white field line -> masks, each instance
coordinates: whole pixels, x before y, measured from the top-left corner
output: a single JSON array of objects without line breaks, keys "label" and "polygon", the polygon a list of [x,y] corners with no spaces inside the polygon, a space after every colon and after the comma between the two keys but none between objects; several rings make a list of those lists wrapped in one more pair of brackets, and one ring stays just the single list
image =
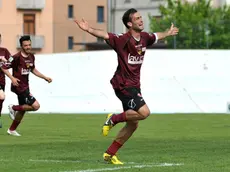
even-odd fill
[{"label": "white field line", "polygon": [[131,169],[135,168],[140,169],[145,168],[160,167],[178,166],[180,166],[184,164],[164,163],[160,163],[162,164],[157,164],[141,165],[125,166],[116,167],[110,168],[92,169],[81,170],[67,171],[61,171],[64,172],[97,172],[108,171],[112,171],[124,169]]},{"label": "white field line", "polygon": [[[110,171],[114,171],[124,169],[130,169],[134,168],[139,169],[145,168],[160,167],[180,166],[184,165],[185,164],[179,163],[162,163],[142,164],[136,165],[139,163],[131,162],[125,162],[125,164],[128,164],[131,166],[124,166],[122,165],[118,167],[107,168],[93,169],[72,170],[66,171],[60,171],[63,172],[97,172]],[[62,160],[44,159],[31,159],[27,160],[30,162],[45,163],[85,163],[85,161],[75,160]],[[0,159],[0,162],[10,162],[15,160]],[[134,164],[132,165],[129,164]]]},{"label": "white field line", "polygon": [[[41,163],[39,162],[44,163],[88,163],[88,161],[73,160],[61,160],[47,159],[29,159],[29,161],[34,162],[36,162]],[[131,162],[123,162],[126,164],[139,164],[141,163]]]},{"label": "white field line", "polygon": [[[88,163],[88,161],[72,160],[61,160],[55,159],[57,160],[53,159],[30,159],[28,160],[23,160],[26,161],[40,163]],[[16,161],[14,160],[4,159],[0,159],[0,162],[7,162]],[[125,164],[137,164],[139,163],[131,162],[125,162]]]}]

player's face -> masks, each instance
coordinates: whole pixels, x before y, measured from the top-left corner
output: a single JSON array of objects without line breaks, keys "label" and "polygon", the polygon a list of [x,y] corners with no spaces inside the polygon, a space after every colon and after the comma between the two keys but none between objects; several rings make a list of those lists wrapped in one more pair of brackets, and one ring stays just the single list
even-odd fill
[{"label": "player's face", "polygon": [[31,52],[31,41],[29,40],[27,41],[23,41],[22,44],[22,49],[25,53],[30,54]]},{"label": "player's face", "polygon": [[144,25],[143,22],[142,17],[139,12],[137,12],[133,14],[131,18],[132,20],[132,27],[131,28],[136,31],[140,31],[139,32],[143,30],[144,29]]}]

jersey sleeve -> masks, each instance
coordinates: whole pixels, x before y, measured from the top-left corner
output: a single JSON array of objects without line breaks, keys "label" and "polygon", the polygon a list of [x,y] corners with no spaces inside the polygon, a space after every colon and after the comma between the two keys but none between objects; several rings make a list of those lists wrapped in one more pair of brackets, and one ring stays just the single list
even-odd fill
[{"label": "jersey sleeve", "polygon": [[156,44],[158,40],[158,37],[156,33],[148,33],[144,32],[144,36],[147,42],[147,46],[151,46],[152,44]]},{"label": "jersey sleeve", "polygon": [[19,57],[15,55],[14,56],[10,56],[7,63],[6,63],[1,67],[4,69],[17,68],[19,61]]},{"label": "jersey sleeve", "polygon": [[116,51],[117,51],[118,47],[122,46],[123,45],[122,42],[124,41],[121,41],[121,38],[123,34],[120,34],[108,33],[109,37],[108,41],[107,39],[106,42],[107,44]]},{"label": "jersey sleeve", "polygon": [[4,66],[8,65],[9,61],[9,60],[11,57],[11,55],[9,51],[7,51],[9,50],[5,48],[4,51],[4,58],[8,61],[6,62],[2,62],[1,60],[0,65],[0,67],[4,68]]},{"label": "jersey sleeve", "polygon": [[5,51],[5,56],[6,60],[9,60],[11,56],[10,52],[9,52],[7,48]]}]

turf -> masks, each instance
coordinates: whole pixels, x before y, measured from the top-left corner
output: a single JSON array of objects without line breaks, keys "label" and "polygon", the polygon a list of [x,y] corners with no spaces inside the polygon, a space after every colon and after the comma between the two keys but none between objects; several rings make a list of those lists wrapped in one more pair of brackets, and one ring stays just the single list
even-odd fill
[{"label": "turf", "polygon": [[[56,114],[27,114],[17,131],[23,136],[21,137],[7,136],[6,131],[9,126],[11,121],[7,115],[2,115],[3,127],[0,131],[0,172],[13,172],[17,171],[28,172],[92,172],[101,171],[154,172],[221,172],[230,171],[230,116],[222,114],[171,114],[151,115],[146,121],[141,121],[138,129],[131,139],[127,143],[119,152],[119,158],[127,164],[120,166],[116,166],[109,164],[105,164],[102,159],[102,154],[110,144],[119,129],[123,125],[118,125],[113,129],[108,137],[101,137],[101,127],[105,119],[105,115]],[[181,164],[177,166],[161,166],[162,163]]]}]

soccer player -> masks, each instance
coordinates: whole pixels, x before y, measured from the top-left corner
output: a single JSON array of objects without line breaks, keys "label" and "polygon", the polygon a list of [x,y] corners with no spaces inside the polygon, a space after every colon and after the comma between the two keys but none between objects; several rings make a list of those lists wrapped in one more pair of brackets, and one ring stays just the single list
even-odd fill
[{"label": "soccer player", "polygon": [[[7,132],[10,135],[17,136],[21,136],[16,130],[22,119],[26,111],[36,111],[40,108],[40,104],[30,92],[29,85],[29,73],[31,72],[38,77],[43,79],[47,81],[48,83],[52,82],[52,79],[44,75],[37,70],[35,66],[35,58],[33,54],[31,52],[31,41],[30,36],[22,36],[19,41],[21,46],[21,51],[20,51],[12,57],[13,59],[9,66],[3,66],[2,69],[5,74],[10,78],[12,82],[11,87],[11,91],[15,93],[17,95],[18,99],[19,105],[9,105],[9,112],[10,116],[13,121],[10,127]],[[13,72],[12,76],[7,69],[10,69],[8,68],[12,68],[12,74]]]},{"label": "soccer player", "polygon": [[116,156],[117,151],[119,150],[132,135],[138,126],[138,121],[146,119],[150,115],[150,111],[141,94],[140,85],[140,71],[144,58],[146,47],[150,46],[155,43],[159,40],[171,36],[177,35],[179,31],[172,23],[171,27],[164,32],[153,33],[149,33],[143,32],[144,27],[142,18],[140,14],[137,10],[132,8],[126,11],[122,17],[123,23],[126,27],[128,29],[127,33],[116,35],[118,34],[108,33],[102,30],[93,28],[88,24],[88,22],[82,19],[81,21],[75,19],[75,22],[79,27],[81,29],[96,37],[102,38],[116,51],[118,59],[118,66],[116,71],[113,77],[110,81],[117,97],[121,100],[123,107],[124,112],[117,114],[108,114],[105,122],[102,129],[103,136],[107,136],[109,131],[117,124],[122,122],[126,122],[126,124],[119,132],[115,139],[103,155],[104,160],[109,163],[116,164],[123,164]]},{"label": "soccer player", "polygon": [[[2,123],[1,116],[2,106],[5,99],[5,92],[4,94],[5,88],[5,75],[2,71],[1,69],[0,72],[0,128],[2,128]],[[9,60],[11,56],[9,52],[6,48],[0,47],[0,66],[2,66],[6,61],[7,63],[8,58]],[[2,38],[0,33],[0,43],[1,45]]]}]

